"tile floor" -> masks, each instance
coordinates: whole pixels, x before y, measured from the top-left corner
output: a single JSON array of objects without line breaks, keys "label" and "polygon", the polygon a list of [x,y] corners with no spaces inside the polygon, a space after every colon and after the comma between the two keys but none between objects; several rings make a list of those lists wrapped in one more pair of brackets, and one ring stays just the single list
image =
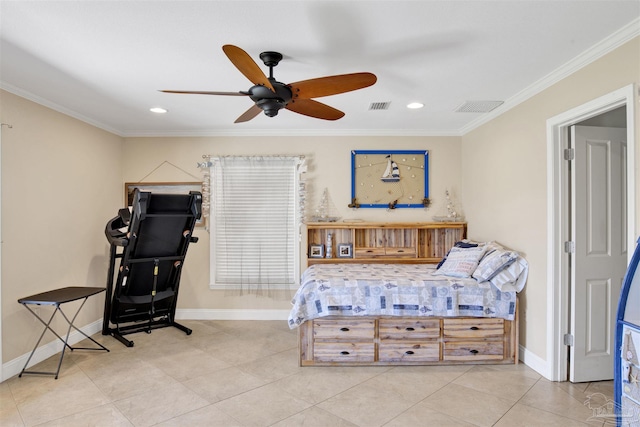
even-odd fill
[{"label": "tile floor", "polygon": [[[173,327],[131,335],[136,345],[129,349],[112,338],[97,334],[94,338],[106,345],[112,352],[75,352],[66,354],[58,381],[48,376],[28,375],[12,378],[0,384],[0,424],[4,426],[203,426],[211,427],[258,426],[354,427],[447,426],[549,426],[608,425],[605,419],[595,416],[587,400],[611,400],[613,389],[612,381],[580,384],[550,382],[525,365],[410,367],[299,368],[297,358],[297,331],[290,331],[285,321],[181,321],[195,331],[189,336]],[[40,364],[39,370],[55,370],[58,358],[54,356]]]}]

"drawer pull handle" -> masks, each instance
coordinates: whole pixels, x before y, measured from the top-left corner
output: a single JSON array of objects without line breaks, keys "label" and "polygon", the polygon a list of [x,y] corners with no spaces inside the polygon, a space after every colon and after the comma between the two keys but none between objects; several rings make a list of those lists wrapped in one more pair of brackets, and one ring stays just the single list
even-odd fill
[{"label": "drawer pull handle", "polygon": [[411,327],[407,327],[406,330],[407,331],[415,331],[415,328]]},{"label": "drawer pull handle", "polygon": [[473,349],[469,351],[471,352],[469,353],[476,354],[479,352],[479,351],[475,349]]},{"label": "drawer pull handle", "polygon": [[475,326],[473,326],[469,328],[471,329],[469,330],[479,330],[479,328]]},{"label": "drawer pull handle", "polygon": [[403,250],[398,250],[398,253],[402,253],[405,251]]},{"label": "drawer pull handle", "polygon": [[339,354],[343,355],[347,355],[351,354],[347,351],[341,351],[341,353]]},{"label": "drawer pull handle", "polygon": [[345,327],[341,328],[340,327],[340,331],[347,332],[349,331],[349,328]]},{"label": "drawer pull handle", "polygon": [[368,250],[365,252],[370,253],[374,252],[372,251],[374,250]]},{"label": "drawer pull handle", "polygon": [[404,353],[407,355],[413,355],[414,353],[413,351],[409,350]]}]

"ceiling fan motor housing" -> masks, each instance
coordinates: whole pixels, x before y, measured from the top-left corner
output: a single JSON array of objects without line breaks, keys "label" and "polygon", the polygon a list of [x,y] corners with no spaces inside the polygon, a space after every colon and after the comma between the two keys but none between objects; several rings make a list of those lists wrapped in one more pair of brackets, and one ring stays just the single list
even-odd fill
[{"label": "ceiling fan motor housing", "polygon": [[273,92],[268,88],[262,85],[254,85],[249,91],[250,97],[258,107],[262,109],[267,116],[272,117],[276,116],[279,110],[285,107],[292,100],[292,92],[288,86],[280,82],[270,79],[270,80],[276,92]]}]

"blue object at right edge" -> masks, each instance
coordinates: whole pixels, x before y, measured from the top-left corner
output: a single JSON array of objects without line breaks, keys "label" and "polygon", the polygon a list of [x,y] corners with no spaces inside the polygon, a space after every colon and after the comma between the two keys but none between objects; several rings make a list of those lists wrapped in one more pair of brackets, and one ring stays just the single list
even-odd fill
[{"label": "blue object at right edge", "polygon": [[[622,404],[622,388],[623,384],[622,371],[622,356],[621,352],[622,344],[622,333],[624,326],[640,333],[640,324],[634,324],[625,320],[625,309],[626,311],[629,295],[634,277],[638,273],[638,268],[640,261],[640,238],[639,238],[633,255],[623,281],[618,306],[616,320],[615,343],[614,351],[618,353],[614,356],[614,395],[615,403],[614,407],[616,416],[616,425],[619,427],[630,425],[625,420],[625,415]],[[638,408],[634,411],[639,418],[633,421],[627,420],[633,422],[640,423],[640,404]],[[640,300],[635,303],[640,305]]]}]

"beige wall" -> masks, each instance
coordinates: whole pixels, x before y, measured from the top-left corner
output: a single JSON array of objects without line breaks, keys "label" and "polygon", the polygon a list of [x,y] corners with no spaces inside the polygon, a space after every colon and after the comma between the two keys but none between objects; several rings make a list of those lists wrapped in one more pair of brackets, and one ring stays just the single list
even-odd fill
[{"label": "beige wall", "polygon": [[[601,96],[633,83],[640,84],[640,39],[636,38],[628,43],[488,123],[462,137],[462,175],[463,203],[468,213],[470,236],[479,240],[496,240],[524,253],[530,265],[530,275],[525,290],[521,295],[521,344],[544,361],[547,357],[547,269],[551,267],[547,263],[547,153],[546,120]],[[640,189],[640,175],[637,170],[640,163],[640,147],[636,136],[636,190]],[[636,215],[636,233],[640,230],[640,219]],[[640,121],[637,116],[635,122],[637,132]],[[640,106],[636,104],[636,112],[640,114]],[[636,206],[636,212],[640,212],[640,206]]]},{"label": "beige wall", "polygon": [[[12,129],[2,128],[2,351],[2,362],[6,363],[29,352],[39,337],[42,327],[32,315],[16,301],[20,298],[59,287],[72,286],[105,286],[108,257],[107,244],[103,231],[107,220],[114,215],[121,202],[122,146],[121,138],[2,90],[0,94],[0,121],[12,125]],[[97,320],[103,310],[104,298],[102,294],[88,300],[76,323],[82,327]],[[36,309],[42,314],[49,312],[45,307]],[[51,334],[45,343],[56,338]]]},{"label": "beige wall", "polygon": [[[124,152],[124,180],[136,182],[146,177],[145,181],[188,181],[201,174],[195,163],[201,162],[203,154],[227,155],[260,154],[304,155],[310,167],[306,177],[309,193],[308,208],[314,209],[317,205],[324,188],[328,189],[330,197],[342,218],[358,218],[375,221],[430,221],[432,216],[442,212],[445,187],[455,192],[460,192],[460,137],[295,137],[282,137],[138,138],[126,138]],[[383,209],[368,209],[352,210],[347,207],[351,199],[351,151],[364,149],[429,150],[431,193],[434,203],[430,209],[398,209],[394,211]],[[239,296],[233,291],[213,291],[209,289],[209,234],[203,229],[198,229],[195,234],[201,239],[198,243],[190,246],[181,281],[178,309],[202,309],[247,310],[265,309],[290,310],[290,294],[282,292],[271,298],[252,295]]]}]

